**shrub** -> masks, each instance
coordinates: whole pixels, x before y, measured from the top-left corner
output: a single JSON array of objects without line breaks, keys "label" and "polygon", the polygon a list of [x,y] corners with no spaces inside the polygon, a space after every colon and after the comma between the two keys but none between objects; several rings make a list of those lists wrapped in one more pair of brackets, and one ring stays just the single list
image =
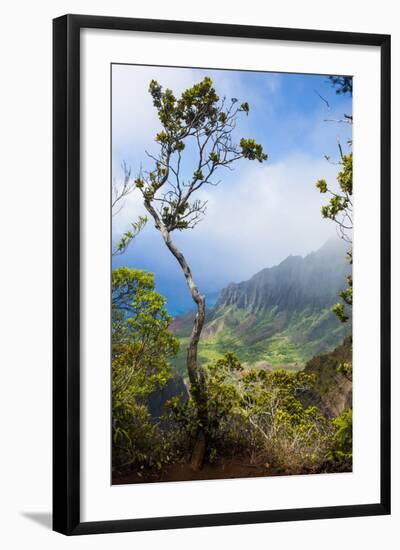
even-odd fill
[{"label": "shrub", "polygon": [[331,460],[344,466],[351,467],[352,459],[352,409],[350,408],[345,410],[342,414],[332,420],[332,423],[335,429],[332,438],[332,445],[327,457]]},{"label": "shrub", "polygon": [[253,461],[272,464],[277,470],[287,473],[299,473],[317,471],[326,459],[333,430],[331,422],[325,418],[316,406],[304,406],[299,397],[313,386],[314,376],[303,372],[293,373],[282,370],[271,372],[259,369],[245,369],[232,354],[228,354],[223,358],[207,366],[207,375],[209,406],[209,429],[213,446],[217,453],[234,452],[249,452]]},{"label": "shrub", "polygon": [[178,341],[168,329],[171,319],[165,308],[165,299],[156,292],[152,273],[120,267],[112,272],[112,406],[113,468],[118,469],[134,465],[159,466],[168,459],[168,438],[163,438],[159,427],[152,422],[146,404],[148,396],[157,389],[162,388],[171,376],[171,371],[168,359],[175,355],[178,349]]}]

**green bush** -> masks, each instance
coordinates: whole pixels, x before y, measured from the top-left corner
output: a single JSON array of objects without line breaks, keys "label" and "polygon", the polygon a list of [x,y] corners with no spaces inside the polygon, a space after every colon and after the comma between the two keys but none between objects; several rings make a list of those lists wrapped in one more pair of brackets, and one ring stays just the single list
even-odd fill
[{"label": "green bush", "polygon": [[[253,463],[268,464],[278,472],[289,474],[339,470],[348,470],[351,465],[351,410],[332,420],[324,416],[316,405],[304,405],[302,396],[315,388],[315,375],[304,372],[293,373],[283,370],[278,370],[271,372],[261,369],[245,369],[233,354],[228,353],[221,359],[210,363],[206,368],[208,399],[208,434],[209,438],[208,459],[212,462],[220,457],[231,456],[248,456]],[[183,406],[176,400],[172,407],[176,419],[180,424],[180,433],[190,437],[196,432],[195,415],[191,413],[192,405],[190,401]]]},{"label": "green bush", "polygon": [[[299,397],[312,388],[314,383],[314,376],[303,372],[293,373],[283,370],[270,372],[262,369],[245,369],[233,354],[228,353],[223,358],[209,364],[206,369],[208,400],[208,459],[212,462],[220,457],[233,456],[246,456],[255,464],[268,464],[278,472],[287,473],[317,472],[324,468],[332,447],[332,438],[337,425],[326,418],[316,406],[305,406]],[[175,400],[172,407],[176,420],[180,425],[182,434],[192,435],[196,433],[195,415],[191,413],[192,404],[190,400],[182,406]]]},{"label": "green bush", "polygon": [[238,445],[249,450],[254,461],[273,464],[276,469],[291,473],[317,470],[325,458],[332,429],[330,423],[315,406],[304,406],[299,397],[313,386],[313,376],[304,372],[294,373],[283,370],[278,370],[271,372],[261,369],[244,369],[234,357],[229,354],[208,367],[208,387],[210,394],[210,424],[216,447],[220,445],[234,447]]},{"label": "green bush", "polygon": [[327,457],[337,463],[341,463],[343,465],[351,466],[352,460],[352,409],[349,408],[340,415],[333,419],[332,423],[335,429],[332,438],[332,446],[330,451]]},{"label": "green bush", "polygon": [[113,443],[113,469],[118,470],[124,467],[145,465],[152,467],[160,467],[168,458],[168,438],[164,438],[159,427],[150,418],[146,403],[150,394],[163,387],[171,376],[171,371],[168,359],[174,356],[178,349],[178,341],[168,329],[171,319],[165,308],[165,299],[155,291],[153,275],[140,270],[124,268],[115,269],[112,274],[112,421]]}]

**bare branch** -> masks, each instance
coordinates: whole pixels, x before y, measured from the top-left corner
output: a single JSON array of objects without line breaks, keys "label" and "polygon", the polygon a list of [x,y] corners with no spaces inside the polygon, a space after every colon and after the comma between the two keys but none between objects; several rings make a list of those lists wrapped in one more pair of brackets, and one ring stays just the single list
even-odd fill
[{"label": "bare branch", "polygon": [[352,118],[351,120],[345,119],[324,119],[324,122],[332,122],[339,123],[352,124]]},{"label": "bare branch", "polygon": [[330,105],[328,101],[316,90],[314,88],[314,91],[319,98],[325,103],[328,109],[329,111],[330,109]]},{"label": "bare branch", "polygon": [[116,216],[121,210],[123,206],[123,200],[132,192],[135,187],[135,183],[131,179],[131,169],[127,167],[126,163],[124,161],[122,167],[124,174],[123,182],[121,187],[118,187],[114,179],[113,181],[112,188],[112,217]]}]

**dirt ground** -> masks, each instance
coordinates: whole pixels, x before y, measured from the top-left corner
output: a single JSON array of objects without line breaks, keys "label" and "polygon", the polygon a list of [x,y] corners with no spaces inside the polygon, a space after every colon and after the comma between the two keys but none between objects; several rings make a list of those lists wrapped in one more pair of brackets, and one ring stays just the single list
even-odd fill
[{"label": "dirt ground", "polygon": [[245,461],[238,459],[222,459],[217,462],[210,464],[204,464],[202,469],[199,471],[192,470],[189,463],[175,464],[166,465],[161,471],[136,471],[120,475],[113,475],[112,484],[124,484],[178,481],[225,479],[259,477],[277,475],[277,472],[272,471],[268,464],[262,465],[252,465]]}]

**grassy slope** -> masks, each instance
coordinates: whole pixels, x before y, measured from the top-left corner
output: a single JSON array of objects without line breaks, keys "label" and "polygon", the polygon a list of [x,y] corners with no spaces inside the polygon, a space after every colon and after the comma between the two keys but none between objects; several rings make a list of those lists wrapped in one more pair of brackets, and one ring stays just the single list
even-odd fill
[{"label": "grassy slope", "polygon": [[[227,352],[232,352],[244,363],[248,365],[264,364],[276,368],[301,369],[311,357],[317,354],[330,351],[351,331],[351,325],[342,325],[329,309],[317,312],[305,309],[290,316],[271,309],[256,315],[231,306],[214,312],[206,323],[199,346],[199,357],[202,364],[220,357]],[[174,363],[178,372],[185,374],[185,366],[186,346],[192,323],[193,315],[187,315],[184,319],[180,319],[172,328],[180,341],[180,350]]]}]

